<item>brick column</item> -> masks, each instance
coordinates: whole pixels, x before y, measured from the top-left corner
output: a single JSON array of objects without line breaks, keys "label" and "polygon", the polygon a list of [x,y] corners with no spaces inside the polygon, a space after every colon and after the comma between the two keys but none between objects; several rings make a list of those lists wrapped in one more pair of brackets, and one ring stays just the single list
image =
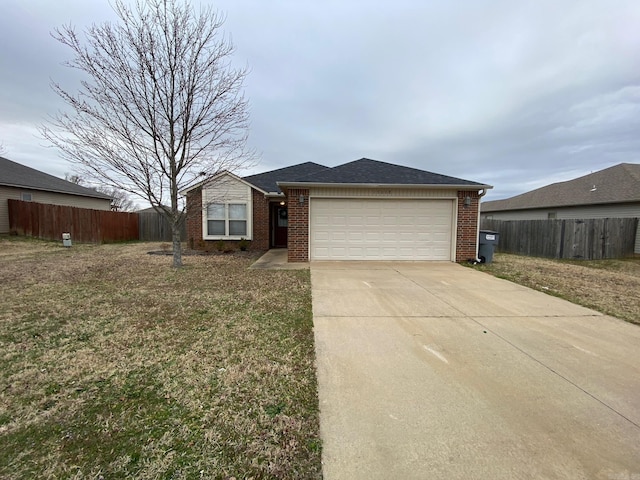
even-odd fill
[{"label": "brick column", "polygon": [[264,194],[252,188],[252,194],[253,226],[251,248],[253,250],[268,250],[270,246],[269,200]]},{"label": "brick column", "polygon": [[187,237],[187,243],[189,248],[194,249],[203,249],[204,247],[202,227],[202,216],[203,212],[202,203],[202,192],[200,188],[187,193],[186,223]]},{"label": "brick column", "polygon": [[[478,228],[478,217],[479,195],[477,191],[458,191],[457,231],[456,234],[456,262],[462,262],[476,257]],[[465,206],[464,203],[466,196],[472,200],[470,206]]]},{"label": "brick column", "polygon": [[[309,189],[289,189],[287,194],[288,212],[288,262],[305,262],[309,261]],[[299,203],[301,195],[304,203]]]}]

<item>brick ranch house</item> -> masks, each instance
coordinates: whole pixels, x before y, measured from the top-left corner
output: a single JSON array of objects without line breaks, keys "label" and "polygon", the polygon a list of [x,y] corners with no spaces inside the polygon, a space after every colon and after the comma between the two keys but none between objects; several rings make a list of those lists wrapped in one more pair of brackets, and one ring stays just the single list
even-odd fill
[{"label": "brick ranch house", "polygon": [[434,260],[462,262],[477,256],[480,199],[491,186],[416,169],[364,158],[331,168],[309,162],[242,178],[225,171],[182,192],[187,198],[187,237],[190,248],[205,249],[220,241],[236,243],[243,239],[250,242],[250,249],[288,248],[288,261],[305,262],[312,260]]}]

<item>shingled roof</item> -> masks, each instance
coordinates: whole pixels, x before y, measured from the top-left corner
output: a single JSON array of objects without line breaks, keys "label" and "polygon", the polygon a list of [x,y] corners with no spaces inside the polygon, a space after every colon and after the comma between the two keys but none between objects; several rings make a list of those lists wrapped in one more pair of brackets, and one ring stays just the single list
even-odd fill
[{"label": "shingled roof", "polygon": [[270,193],[279,192],[280,190],[277,184],[280,181],[290,181],[299,178],[303,178],[329,169],[330,168],[313,162],[304,163],[249,176],[242,179],[266,192]]},{"label": "shingled roof", "polygon": [[279,179],[278,184],[281,185],[305,183],[314,184],[355,184],[364,185],[368,184],[377,185],[418,185],[441,186],[467,186],[475,188],[491,188],[490,186],[471,181],[430,172],[413,168],[388,163],[370,159],[364,158],[323,170],[304,176],[288,179]]},{"label": "shingled roof", "polygon": [[67,194],[111,200],[110,196],[98,192],[67,181],[40,171],[9,160],[0,156],[0,185],[3,186],[21,188]]},{"label": "shingled roof", "polygon": [[506,199],[483,202],[481,207],[482,213],[501,211],[575,206],[605,204],[619,203],[640,202],[640,164],[623,163],[568,181],[556,183]]}]

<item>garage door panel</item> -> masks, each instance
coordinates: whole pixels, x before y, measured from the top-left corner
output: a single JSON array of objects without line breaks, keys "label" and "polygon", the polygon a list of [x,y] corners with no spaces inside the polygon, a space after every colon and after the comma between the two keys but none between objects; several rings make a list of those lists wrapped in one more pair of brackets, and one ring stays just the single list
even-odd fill
[{"label": "garage door panel", "polygon": [[419,200],[347,199],[317,199],[311,198],[310,226],[311,234],[310,255],[312,260],[452,260],[452,240],[453,200]]}]

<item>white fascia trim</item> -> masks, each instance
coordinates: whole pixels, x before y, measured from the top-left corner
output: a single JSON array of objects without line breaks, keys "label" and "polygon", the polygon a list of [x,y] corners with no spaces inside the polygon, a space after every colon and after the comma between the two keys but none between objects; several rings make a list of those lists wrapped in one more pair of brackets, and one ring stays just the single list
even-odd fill
[{"label": "white fascia trim", "polygon": [[492,189],[493,186],[480,184],[476,185],[434,184],[384,184],[362,183],[327,183],[305,182],[275,182],[279,187],[300,188],[327,187],[363,188],[395,188],[434,189],[476,190],[487,189]]}]

